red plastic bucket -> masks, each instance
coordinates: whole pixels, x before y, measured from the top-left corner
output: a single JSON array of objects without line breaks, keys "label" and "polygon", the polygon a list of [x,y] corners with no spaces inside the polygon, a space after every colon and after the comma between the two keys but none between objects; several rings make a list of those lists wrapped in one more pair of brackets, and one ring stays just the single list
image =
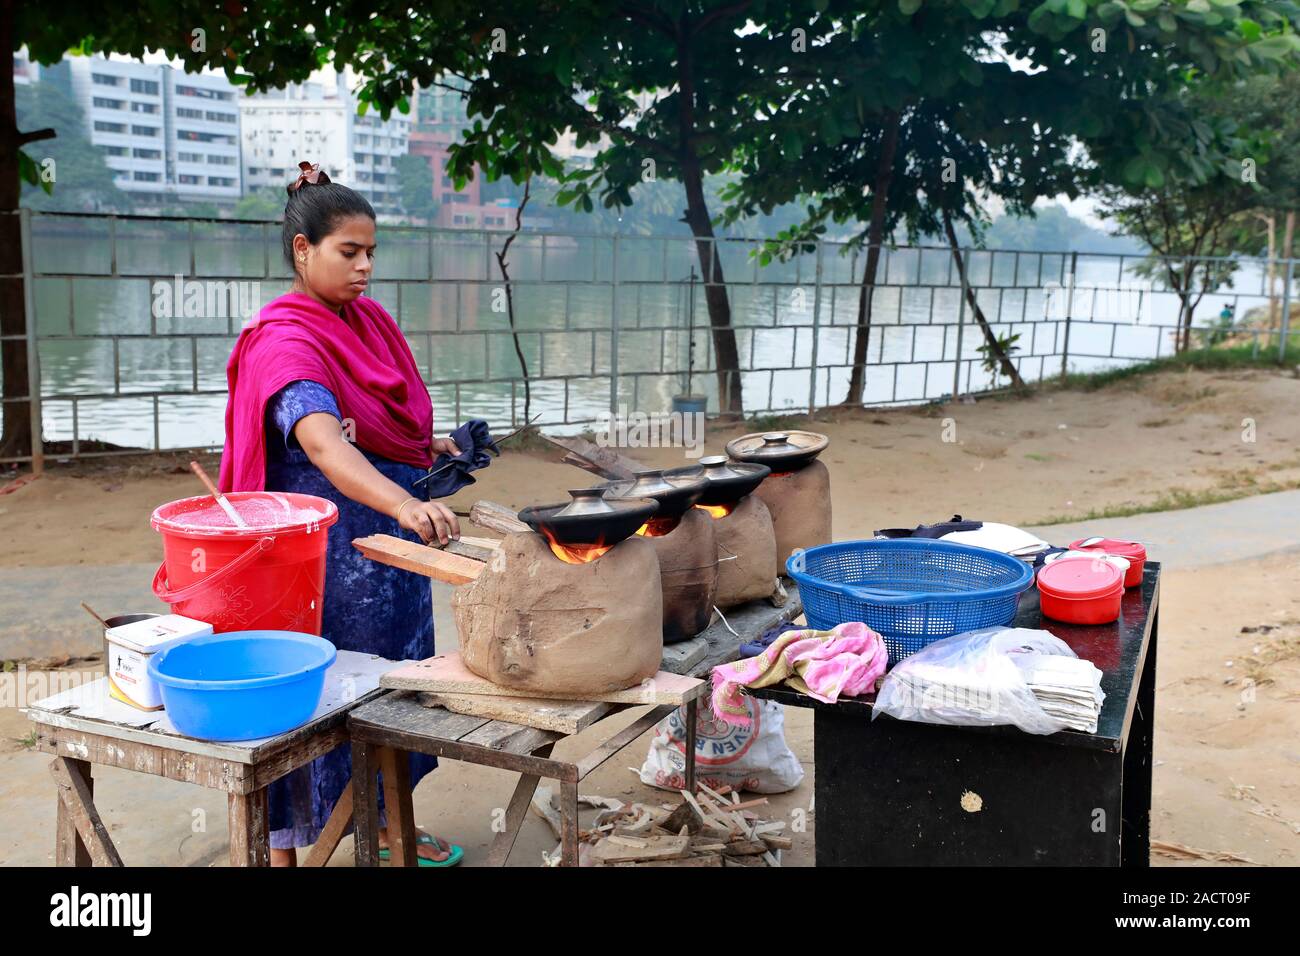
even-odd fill
[{"label": "red plastic bucket", "polygon": [[237,528],[211,496],[190,497],[159,506],[151,515],[151,526],[163,535],[164,560],[154,577],[153,592],[177,614],[212,624],[216,633],[240,630],[283,630],[320,635],[328,528],[338,520],[337,506],[325,499],[305,494],[274,492],[236,492],[225,495],[249,527]]}]

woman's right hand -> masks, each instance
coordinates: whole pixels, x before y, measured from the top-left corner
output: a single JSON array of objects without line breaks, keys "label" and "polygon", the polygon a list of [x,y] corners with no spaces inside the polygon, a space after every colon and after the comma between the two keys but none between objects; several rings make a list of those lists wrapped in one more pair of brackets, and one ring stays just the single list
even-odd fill
[{"label": "woman's right hand", "polygon": [[401,510],[399,521],[400,526],[419,535],[426,545],[436,541],[444,546],[449,540],[460,537],[460,530],[457,517],[448,507],[436,502],[416,500],[405,505]]}]

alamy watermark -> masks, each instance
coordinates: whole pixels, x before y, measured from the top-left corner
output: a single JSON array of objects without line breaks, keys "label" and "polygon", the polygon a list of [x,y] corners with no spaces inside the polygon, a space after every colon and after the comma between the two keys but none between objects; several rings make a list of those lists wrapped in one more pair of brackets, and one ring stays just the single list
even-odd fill
[{"label": "alamy watermark", "polygon": [[617,414],[606,412],[602,430],[596,432],[596,444],[602,447],[648,448],[653,447],[684,447],[687,458],[700,458],[704,453],[706,415],[702,412],[647,413],[630,411],[626,405],[620,405]]},{"label": "alamy watermark", "polygon": [[151,312],[154,318],[236,318],[247,321],[259,310],[261,299],[260,281],[187,279],[176,273],[171,281],[157,280],[151,286]]}]

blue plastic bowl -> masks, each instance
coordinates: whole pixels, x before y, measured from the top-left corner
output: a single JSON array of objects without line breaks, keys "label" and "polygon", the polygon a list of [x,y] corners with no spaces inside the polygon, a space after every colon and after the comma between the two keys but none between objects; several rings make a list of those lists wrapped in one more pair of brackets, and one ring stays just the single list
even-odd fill
[{"label": "blue plastic bowl", "polygon": [[168,647],[151,656],[147,672],[159,686],[166,714],[179,733],[198,739],[224,741],[256,739],[283,733],[306,723],[320,702],[327,670],[338,655],[333,644],[317,636],[295,632],[259,630],[208,635]]}]

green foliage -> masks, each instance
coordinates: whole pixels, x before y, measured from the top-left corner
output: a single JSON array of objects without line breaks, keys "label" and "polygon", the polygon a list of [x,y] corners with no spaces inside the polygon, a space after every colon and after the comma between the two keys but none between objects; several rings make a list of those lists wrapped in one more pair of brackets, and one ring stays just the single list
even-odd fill
[{"label": "green foliage", "polygon": [[434,174],[427,157],[411,154],[407,154],[397,159],[395,163],[398,178],[401,207],[409,215],[431,220],[437,215],[438,204],[434,198]]},{"label": "green foliage", "polygon": [[1018,349],[1018,341],[1021,337],[1019,333],[1013,334],[1008,333],[998,337],[994,343],[986,342],[976,350],[982,355],[982,369],[994,376],[995,383],[1003,368],[1002,355],[1010,360]]}]

